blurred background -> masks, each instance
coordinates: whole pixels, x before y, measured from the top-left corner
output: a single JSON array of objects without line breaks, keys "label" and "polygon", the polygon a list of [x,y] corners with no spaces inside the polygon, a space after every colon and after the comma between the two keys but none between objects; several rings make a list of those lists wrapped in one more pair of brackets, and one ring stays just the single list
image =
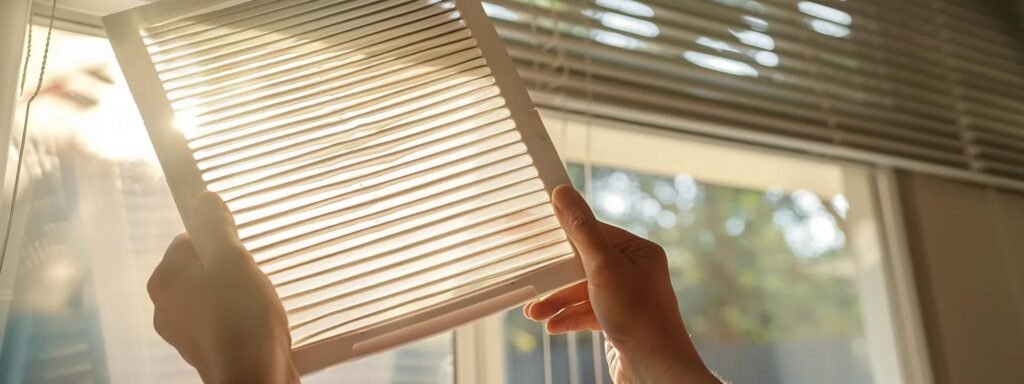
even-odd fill
[{"label": "blurred background", "polygon": [[[528,87],[575,186],[587,196],[600,218],[661,244],[668,251],[679,307],[703,358],[714,371],[734,383],[1024,383],[1024,177],[1024,3],[1006,0],[489,0],[484,3]],[[1,383],[195,383],[199,378],[151,328],[152,308],[143,287],[169,241],[183,228],[140,118],[98,18],[145,3],[137,0],[66,0],[57,5],[45,79],[31,110],[29,137],[20,137],[26,104],[39,77],[51,7],[47,1],[8,0],[1,4],[0,127],[4,219],[8,215],[19,145],[25,140],[21,187],[11,229],[12,241],[0,275],[0,372]],[[609,383],[598,332],[549,336],[514,309],[448,333],[312,375],[306,383],[469,383],[576,384]]]}]

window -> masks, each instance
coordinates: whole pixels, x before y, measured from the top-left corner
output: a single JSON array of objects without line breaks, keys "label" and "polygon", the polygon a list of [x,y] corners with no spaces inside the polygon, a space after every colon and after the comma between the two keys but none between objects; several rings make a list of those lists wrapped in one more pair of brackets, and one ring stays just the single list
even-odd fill
[{"label": "window", "polygon": [[[172,237],[184,230],[131,97],[118,70],[110,47],[105,39],[56,30],[52,40],[45,84],[33,106],[13,239],[4,268],[15,268],[13,295],[0,349],[0,382],[20,383],[25,382],[169,383],[198,382],[198,376],[152,329],[152,307],[145,290],[146,281]],[[306,377],[306,383],[453,383],[451,335],[445,334]],[[43,39],[34,39],[32,69],[37,70]],[[46,36],[45,28],[33,26],[35,36]],[[39,73],[29,73],[28,78],[34,80]]]},{"label": "window", "polygon": [[[887,277],[869,168],[719,143],[583,115],[549,112],[543,117],[576,186],[587,193],[601,218],[656,240],[668,250],[681,310],[704,358],[711,367],[733,383],[905,382],[904,355],[896,353],[900,338],[891,309],[896,306]],[[13,280],[0,282],[0,287],[15,286],[10,313],[0,317],[3,343],[0,347],[0,382],[62,382],[161,383],[198,382],[194,372],[151,329],[151,307],[143,286],[170,239],[183,229],[143,128],[104,39],[55,30],[46,84],[35,106],[12,245],[3,269],[14,268]],[[303,379],[308,383],[451,383],[466,370],[482,370],[480,383],[611,383],[605,371],[599,333],[584,333],[549,337],[515,310],[471,326],[477,349],[462,349],[466,338],[444,334],[385,353],[337,366]],[[645,8],[632,1],[596,1],[607,10],[644,17]],[[655,29],[612,16],[601,22],[609,28],[633,28],[625,32],[655,34]],[[770,41],[752,33],[738,38],[764,45]],[[39,56],[34,53],[30,71],[37,70]],[[42,39],[35,39],[34,52],[42,52]]]},{"label": "window", "polygon": [[[878,263],[882,250],[866,170],[857,165],[835,164],[713,144],[642,129],[613,128],[604,121],[549,112],[545,117],[577,188],[586,193],[599,218],[653,240],[666,249],[680,310],[703,358],[711,368],[733,383],[889,383],[902,381],[892,339],[893,320],[887,306],[889,301]],[[518,309],[507,312],[499,321],[503,324],[504,371],[507,383],[610,383],[603,361],[603,344],[590,333],[554,336],[543,335],[542,327],[524,319]]]}]

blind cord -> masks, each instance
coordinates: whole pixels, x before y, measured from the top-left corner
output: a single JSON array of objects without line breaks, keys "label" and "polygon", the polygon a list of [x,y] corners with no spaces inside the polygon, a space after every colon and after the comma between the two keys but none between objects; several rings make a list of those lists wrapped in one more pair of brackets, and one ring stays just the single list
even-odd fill
[{"label": "blind cord", "polygon": [[19,97],[24,95],[27,76],[27,72],[30,62],[32,50],[32,44],[33,30],[31,27],[31,13],[29,19],[29,23],[27,37],[27,42],[26,55],[23,68],[22,69],[19,92]]},{"label": "blind cord", "polygon": [[[57,0],[54,0],[52,4],[43,54],[41,62],[40,71],[36,87],[26,104],[25,112],[18,152],[18,158],[15,173],[15,177],[9,212],[3,240],[2,250],[0,250],[0,271],[1,273],[5,261],[12,229],[21,177],[25,146],[28,139],[29,118],[32,104],[39,94],[43,84],[52,34]],[[26,62],[23,69],[22,78],[23,83],[27,75],[28,61],[30,57],[26,53]],[[31,37],[31,21],[30,21],[29,32]]]}]

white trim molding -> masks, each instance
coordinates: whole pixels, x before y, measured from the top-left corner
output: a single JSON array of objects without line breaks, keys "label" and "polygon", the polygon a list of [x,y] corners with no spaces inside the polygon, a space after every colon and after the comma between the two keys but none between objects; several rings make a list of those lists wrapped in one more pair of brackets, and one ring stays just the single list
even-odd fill
[{"label": "white trim molding", "polygon": [[[4,53],[0,57],[0,142],[5,143],[0,148],[0,158],[6,162],[11,138],[11,132],[14,126],[14,113],[20,94],[19,83],[20,79],[25,41],[29,17],[30,0],[6,0],[0,3],[0,52]],[[0,167],[0,186],[5,181],[6,167]]]},{"label": "white trim molding", "polygon": [[924,330],[920,304],[911,257],[895,171],[886,167],[875,171],[874,183],[877,193],[878,210],[883,228],[885,246],[887,253],[885,260],[888,273],[887,282],[891,303],[892,317],[896,330],[898,357],[903,368],[904,384],[934,384],[934,373],[932,369],[927,341]]},{"label": "white trim molding", "polygon": [[[20,93],[19,84],[30,6],[30,0],[5,0],[0,2],[0,103],[0,160],[3,164],[0,168],[0,189],[3,193],[0,199],[0,217],[4,218],[0,223],[0,232],[5,230],[10,208],[11,191],[9,185],[12,181],[7,180],[8,168],[14,163],[9,155],[11,145],[12,131],[16,125],[14,121],[15,110]],[[17,256],[12,253],[0,271],[0,344],[1,346],[12,299],[17,266]],[[17,249],[17,233],[12,233],[9,249]],[[24,211],[26,206],[22,205],[19,211]]]},{"label": "white trim molding", "polygon": [[504,361],[503,338],[504,334],[502,318],[502,314],[493,315],[458,328],[454,332],[454,346],[453,350],[455,374],[455,384],[504,383]]}]

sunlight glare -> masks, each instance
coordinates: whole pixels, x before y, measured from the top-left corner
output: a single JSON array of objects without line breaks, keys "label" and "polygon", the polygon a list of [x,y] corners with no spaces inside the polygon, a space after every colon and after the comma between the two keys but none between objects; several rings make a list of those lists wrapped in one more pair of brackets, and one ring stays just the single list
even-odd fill
[{"label": "sunlight glare", "polygon": [[766,32],[768,30],[769,26],[768,22],[764,19],[752,16],[746,15],[742,17],[743,20],[751,29],[762,32]]},{"label": "sunlight glare", "polygon": [[749,30],[734,30],[730,29],[729,32],[733,34],[742,43],[750,46],[767,50],[773,50],[775,47],[774,39],[770,36],[760,32]]},{"label": "sunlight glare", "polygon": [[686,51],[683,55],[684,58],[692,63],[701,67],[737,76],[758,77],[759,73],[756,69],[746,63],[694,51]]},{"label": "sunlight glare", "polygon": [[647,37],[655,37],[660,34],[660,30],[657,25],[651,22],[620,14],[612,12],[607,12],[591,10],[586,10],[582,12],[588,17],[599,21],[606,27],[630,33]]},{"label": "sunlight glare", "polygon": [[819,19],[812,19],[807,21],[808,24],[814,31],[824,35],[840,38],[846,38],[850,33],[850,29],[842,25]]},{"label": "sunlight glare", "polygon": [[764,66],[771,67],[776,67],[779,63],[779,59],[778,55],[772,52],[768,51],[759,51],[754,55],[754,59],[760,64]]},{"label": "sunlight glare", "polygon": [[853,20],[851,15],[843,11],[823,5],[814,2],[806,1],[802,1],[797,4],[798,8],[802,13],[839,24],[847,26],[851,25]]},{"label": "sunlight glare", "polygon": [[637,16],[646,17],[654,17],[654,10],[649,6],[640,2],[632,0],[596,0],[595,3],[600,6]]},{"label": "sunlight glare", "polygon": [[642,41],[638,39],[617,33],[600,30],[592,30],[590,34],[590,38],[599,43],[615,47],[632,50],[639,50],[645,48],[646,44]]},{"label": "sunlight glare", "polygon": [[495,4],[484,2],[482,4],[485,12],[488,16],[497,19],[514,22],[519,20],[519,15],[514,11],[508,8]]},{"label": "sunlight glare", "polygon": [[696,40],[696,43],[701,45],[715,50],[721,52],[725,51],[739,53],[740,51],[736,48],[732,46],[728,43],[724,41],[707,37],[702,36]]}]

